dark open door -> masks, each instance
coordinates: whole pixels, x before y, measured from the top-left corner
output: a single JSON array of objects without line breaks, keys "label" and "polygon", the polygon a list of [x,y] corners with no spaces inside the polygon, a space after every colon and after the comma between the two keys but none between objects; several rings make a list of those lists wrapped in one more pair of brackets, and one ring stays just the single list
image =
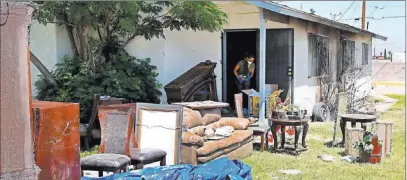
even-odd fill
[{"label": "dark open door", "polygon": [[293,61],[294,29],[267,29],[266,32],[266,84],[278,84],[279,89],[284,89],[284,92],[279,96],[283,99],[285,99],[290,90],[291,98],[291,103],[293,98],[293,89],[289,88],[293,85],[292,76],[289,76],[288,70],[290,67],[293,73]]}]

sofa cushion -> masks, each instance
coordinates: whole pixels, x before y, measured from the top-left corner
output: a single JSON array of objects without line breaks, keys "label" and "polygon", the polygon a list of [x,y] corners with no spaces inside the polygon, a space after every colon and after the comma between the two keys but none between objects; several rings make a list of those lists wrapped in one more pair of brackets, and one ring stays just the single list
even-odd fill
[{"label": "sofa cushion", "polygon": [[185,144],[195,145],[201,147],[205,144],[204,143],[203,138],[197,135],[190,132],[183,132],[182,135],[182,143]]},{"label": "sofa cushion", "polygon": [[218,121],[211,124],[206,127],[215,129],[224,126],[230,126],[234,128],[236,130],[245,130],[249,126],[250,122],[248,119],[244,118],[237,118],[227,117],[223,117]]},{"label": "sofa cushion", "polygon": [[220,140],[214,141],[209,141],[205,142],[203,147],[199,148],[197,151],[197,155],[200,156],[205,156],[209,154],[218,150],[224,149],[237,143],[239,143],[252,136],[253,132],[254,131],[248,130],[235,130],[230,137],[225,138]]},{"label": "sofa cushion", "polygon": [[205,163],[214,159],[216,159],[220,157],[226,156],[227,154],[240,148],[244,145],[253,140],[253,139],[251,136],[243,141],[230,146],[224,149],[222,149],[215,151],[211,153],[206,156],[201,156],[197,158],[197,161],[200,163]]},{"label": "sofa cushion", "polygon": [[202,118],[204,125],[208,125],[217,121],[221,119],[221,115],[217,114],[207,114],[203,115],[203,118]]},{"label": "sofa cushion", "polygon": [[193,128],[193,127],[205,125],[203,123],[202,117],[198,111],[193,110],[186,108],[184,108],[183,115],[183,125],[184,125],[188,128]]}]

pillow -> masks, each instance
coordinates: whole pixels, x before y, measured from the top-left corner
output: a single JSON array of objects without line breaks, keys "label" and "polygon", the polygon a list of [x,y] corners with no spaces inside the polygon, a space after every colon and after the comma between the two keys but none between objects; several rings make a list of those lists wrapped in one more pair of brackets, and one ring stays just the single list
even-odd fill
[{"label": "pillow", "polygon": [[188,129],[188,132],[190,132],[199,136],[204,136],[205,131],[206,127],[204,126],[196,126],[198,127],[194,127],[190,129]]},{"label": "pillow", "polygon": [[234,128],[230,126],[221,126],[223,127],[216,128],[215,131],[215,135],[218,135],[227,137],[231,135],[234,130]]},{"label": "pillow", "polygon": [[191,128],[204,125],[203,122],[202,118],[199,112],[197,111],[192,110],[187,108],[184,108],[183,115],[183,125],[187,127],[187,128]]},{"label": "pillow", "polygon": [[231,126],[235,129],[233,130],[244,130],[249,126],[250,122],[248,119],[242,118],[237,118],[225,117],[227,118],[222,118],[216,123],[219,123],[221,127],[222,126]]},{"label": "pillow", "polygon": [[217,121],[222,118],[221,117],[219,114],[205,114],[202,119],[203,120],[203,124],[206,125],[208,125]]}]

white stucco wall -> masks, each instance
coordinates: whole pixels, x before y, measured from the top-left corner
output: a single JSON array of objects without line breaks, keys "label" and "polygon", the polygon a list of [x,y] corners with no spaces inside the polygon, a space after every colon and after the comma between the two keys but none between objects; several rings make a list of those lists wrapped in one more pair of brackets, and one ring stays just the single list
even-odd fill
[{"label": "white stucco wall", "polygon": [[[70,48],[69,42],[66,31],[61,27],[59,27],[54,24],[47,24],[46,26],[39,24],[37,20],[33,20],[31,25],[30,32],[30,50],[44,65],[50,72],[54,67],[64,55],[72,55]],[[37,80],[40,73],[38,69],[31,63],[31,76],[32,92],[34,97],[36,93],[36,89],[34,85]]]},{"label": "white stucco wall", "polygon": [[[132,41],[126,48],[130,55],[140,58],[144,58],[148,57],[152,59],[151,64],[156,65],[159,73],[158,81],[165,85],[198,63],[206,60],[210,60],[218,63],[215,72],[217,76],[217,90],[219,99],[222,99],[222,66],[220,62],[222,58],[221,45],[221,32],[195,32],[190,30],[174,31],[165,30],[164,33],[167,39],[153,39],[149,41],[139,38]],[[294,103],[299,105],[311,112],[316,100],[318,88],[315,79],[308,78],[308,42],[307,33],[313,33],[322,34],[330,37],[331,70],[335,79],[336,76],[336,46],[339,42],[339,37],[338,32],[329,27],[313,23],[309,23],[295,18],[290,18],[289,24],[285,24],[269,21],[266,24],[266,28],[294,28]],[[36,45],[38,49],[33,49],[33,52],[37,52],[40,59],[47,62],[47,67],[56,62],[57,57],[59,57],[69,50],[69,42],[66,37],[66,33],[61,32],[52,27],[36,27],[39,32],[41,28],[47,31],[56,31],[58,35],[45,35],[47,34],[33,31],[32,46]],[[228,24],[224,29],[248,29],[259,28],[259,19],[258,8],[243,2],[221,1],[215,1],[229,17]],[[368,42],[371,46],[371,38],[355,35],[349,37],[354,39],[356,44],[356,63],[361,63],[361,42]],[[163,94],[162,103],[166,103],[165,91],[162,89]],[[46,53],[40,48],[51,46],[54,48],[46,49]],[[371,65],[371,58],[369,55],[369,62]],[[367,73],[369,79],[371,74]],[[54,54],[52,57],[48,54]]]}]

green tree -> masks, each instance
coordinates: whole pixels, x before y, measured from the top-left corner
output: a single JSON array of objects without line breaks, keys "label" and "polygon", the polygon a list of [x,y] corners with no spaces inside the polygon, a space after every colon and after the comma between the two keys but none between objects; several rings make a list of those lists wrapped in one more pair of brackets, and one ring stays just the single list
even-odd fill
[{"label": "green tree", "polygon": [[95,56],[101,55],[105,60],[109,60],[111,55],[117,53],[119,48],[123,48],[130,42],[138,37],[143,37],[148,40],[154,37],[161,38],[165,38],[163,31],[167,28],[174,30],[188,29],[213,32],[220,30],[227,22],[227,16],[212,1],[184,1],[180,2],[176,1],[106,1],[102,2],[92,1],[43,1],[39,9],[34,14],[34,19],[37,19],[41,24],[54,23],[64,26],[68,33],[72,51],[75,57],[80,57],[81,59],[92,60],[100,58]]}]

